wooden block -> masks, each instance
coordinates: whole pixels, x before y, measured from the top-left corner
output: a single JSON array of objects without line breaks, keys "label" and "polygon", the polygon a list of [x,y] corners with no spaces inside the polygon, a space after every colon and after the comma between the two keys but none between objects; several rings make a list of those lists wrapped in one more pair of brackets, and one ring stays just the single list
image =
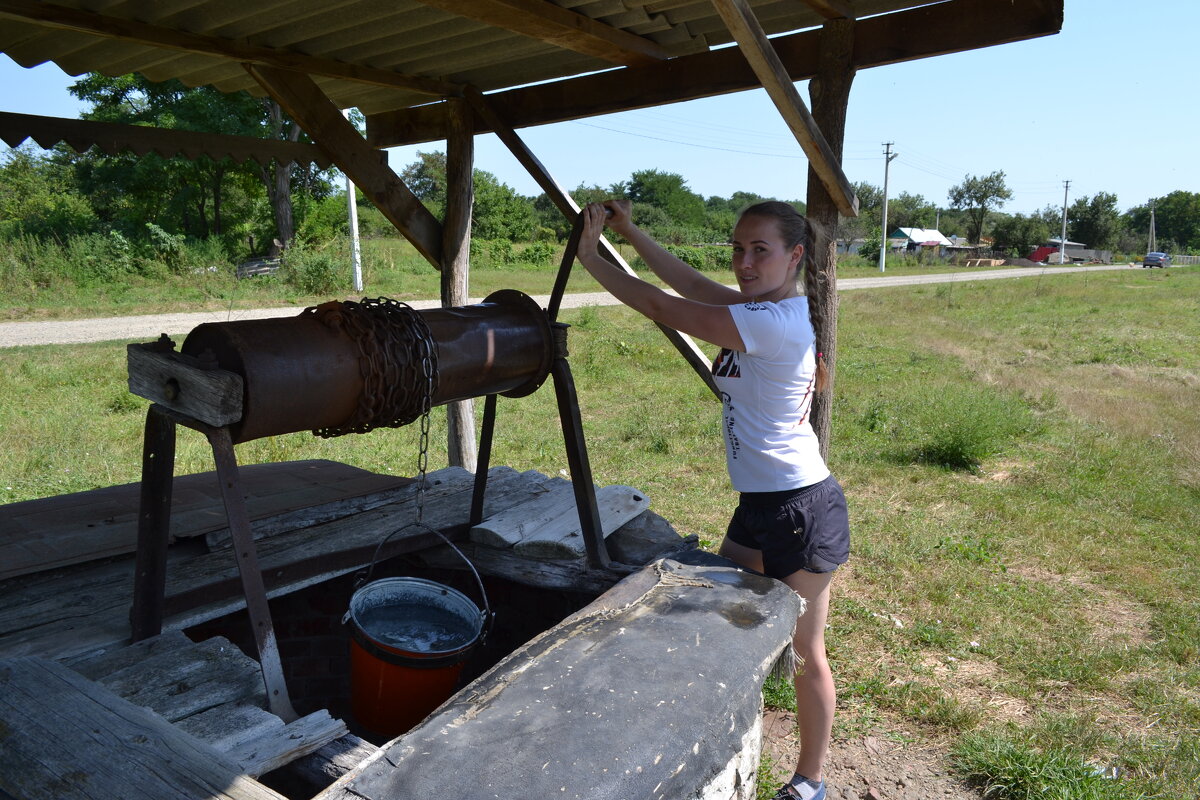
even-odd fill
[{"label": "wooden block", "polygon": [[287,800],[283,796],[256,782],[218,751],[173,726],[147,709],[141,708],[62,665],[36,658],[0,660],[0,727],[6,734],[0,738],[0,793],[29,800],[99,800],[106,797],[127,800]]},{"label": "wooden block", "polygon": [[127,346],[128,385],[131,392],[146,399],[215,427],[221,427],[240,421],[243,414],[243,380],[240,375],[216,368],[203,368],[196,358],[170,350],[163,349],[158,343],[142,344],[134,343]]},{"label": "wooden block", "polygon": [[[586,553],[578,512],[572,501],[571,507],[557,517],[543,521],[540,525],[526,532],[524,537],[514,545],[515,554],[528,558],[553,560],[577,558]],[[603,535],[607,536],[649,508],[649,500],[640,491],[628,486],[613,485],[601,488],[595,493]]]},{"label": "wooden block", "polygon": [[348,733],[346,725],[340,720],[332,719],[327,710],[320,710],[278,728],[271,728],[230,750],[227,755],[242,767],[248,775],[257,776],[264,774],[318,750]]},{"label": "wooden block", "polygon": [[282,719],[259,706],[233,701],[209,709],[176,722],[177,727],[225,753],[229,752],[271,732],[286,727]]},{"label": "wooden block", "polygon": [[491,514],[470,530],[471,541],[497,548],[512,547],[524,539],[528,531],[540,527],[548,521],[556,518],[575,507],[572,483],[560,478],[555,478],[533,483],[529,487],[527,493],[514,497],[515,502],[506,510]]}]

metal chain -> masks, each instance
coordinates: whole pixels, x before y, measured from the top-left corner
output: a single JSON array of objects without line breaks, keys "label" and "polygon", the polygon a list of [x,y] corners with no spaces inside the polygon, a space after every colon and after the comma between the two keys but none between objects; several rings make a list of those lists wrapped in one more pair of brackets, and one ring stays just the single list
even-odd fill
[{"label": "metal chain", "polygon": [[[323,324],[342,329],[358,345],[360,372],[363,384],[355,414],[339,426],[314,430],[313,434],[327,438],[352,433],[366,433],[378,427],[401,427],[427,415],[437,384],[437,354],[430,331],[422,315],[403,302],[385,298],[364,298],[360,304],[352,301],[330,303],[306,309],[304,313],[316,315]],[[428,420],[422,423],[424,437],[428,435]]]}]

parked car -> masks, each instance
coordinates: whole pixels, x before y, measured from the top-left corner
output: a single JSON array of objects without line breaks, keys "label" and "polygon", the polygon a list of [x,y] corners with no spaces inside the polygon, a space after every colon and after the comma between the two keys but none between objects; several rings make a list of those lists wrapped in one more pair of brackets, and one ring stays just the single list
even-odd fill
[{"label": "parked car", "polygon": [[1146,255],[1143,262],[1143,268],[1150,268],[1157,267],[1164,268],[1169,265],[1171,258],[1168,254],[1160,252],[1151,252]]}]

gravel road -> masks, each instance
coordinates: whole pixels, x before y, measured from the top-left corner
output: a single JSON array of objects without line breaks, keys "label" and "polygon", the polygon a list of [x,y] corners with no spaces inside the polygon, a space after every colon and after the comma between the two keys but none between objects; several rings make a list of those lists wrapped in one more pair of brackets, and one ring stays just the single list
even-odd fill
[{"label": "gravel road", "polygon": [[[0,322],[0,347],[78,343],[121,340],[154,340],[164,332],[178,341],[200,323],[298,315],[304,306],[263,309],[218,311],[72,320]],[[902,285],[1019,278],[1070,272],[1127,269],[1132,265],[1121,264],[1109,266],[1024,267],[987,271],[944,273],[913,276],[886,276],[842,279],[838,281],[839,291]],[[563,308],[615,304],[616,300],[606,292],[567,294],[562,303]],[[410,302],[415,309],[438,307],[438,301],[432,300]],[[535,300],[544,307],[549,301],[548,296],[535,296]]]}]

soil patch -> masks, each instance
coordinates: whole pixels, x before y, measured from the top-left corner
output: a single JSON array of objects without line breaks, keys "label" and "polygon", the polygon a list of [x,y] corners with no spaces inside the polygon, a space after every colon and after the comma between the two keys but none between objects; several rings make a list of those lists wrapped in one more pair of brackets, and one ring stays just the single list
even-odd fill
[{"label": "soil patch", "polygon": [[[829,800],[980,800],[981,794],[950,773],[945,754],[933,749],[890,741],[873,736],[850,740],[834,740],[826,764],[825,778]],[[764,718],[763,754],[774,766],[771,771],[772,791],[790,777],[797,747],[794,713],[768,709]]]}]

